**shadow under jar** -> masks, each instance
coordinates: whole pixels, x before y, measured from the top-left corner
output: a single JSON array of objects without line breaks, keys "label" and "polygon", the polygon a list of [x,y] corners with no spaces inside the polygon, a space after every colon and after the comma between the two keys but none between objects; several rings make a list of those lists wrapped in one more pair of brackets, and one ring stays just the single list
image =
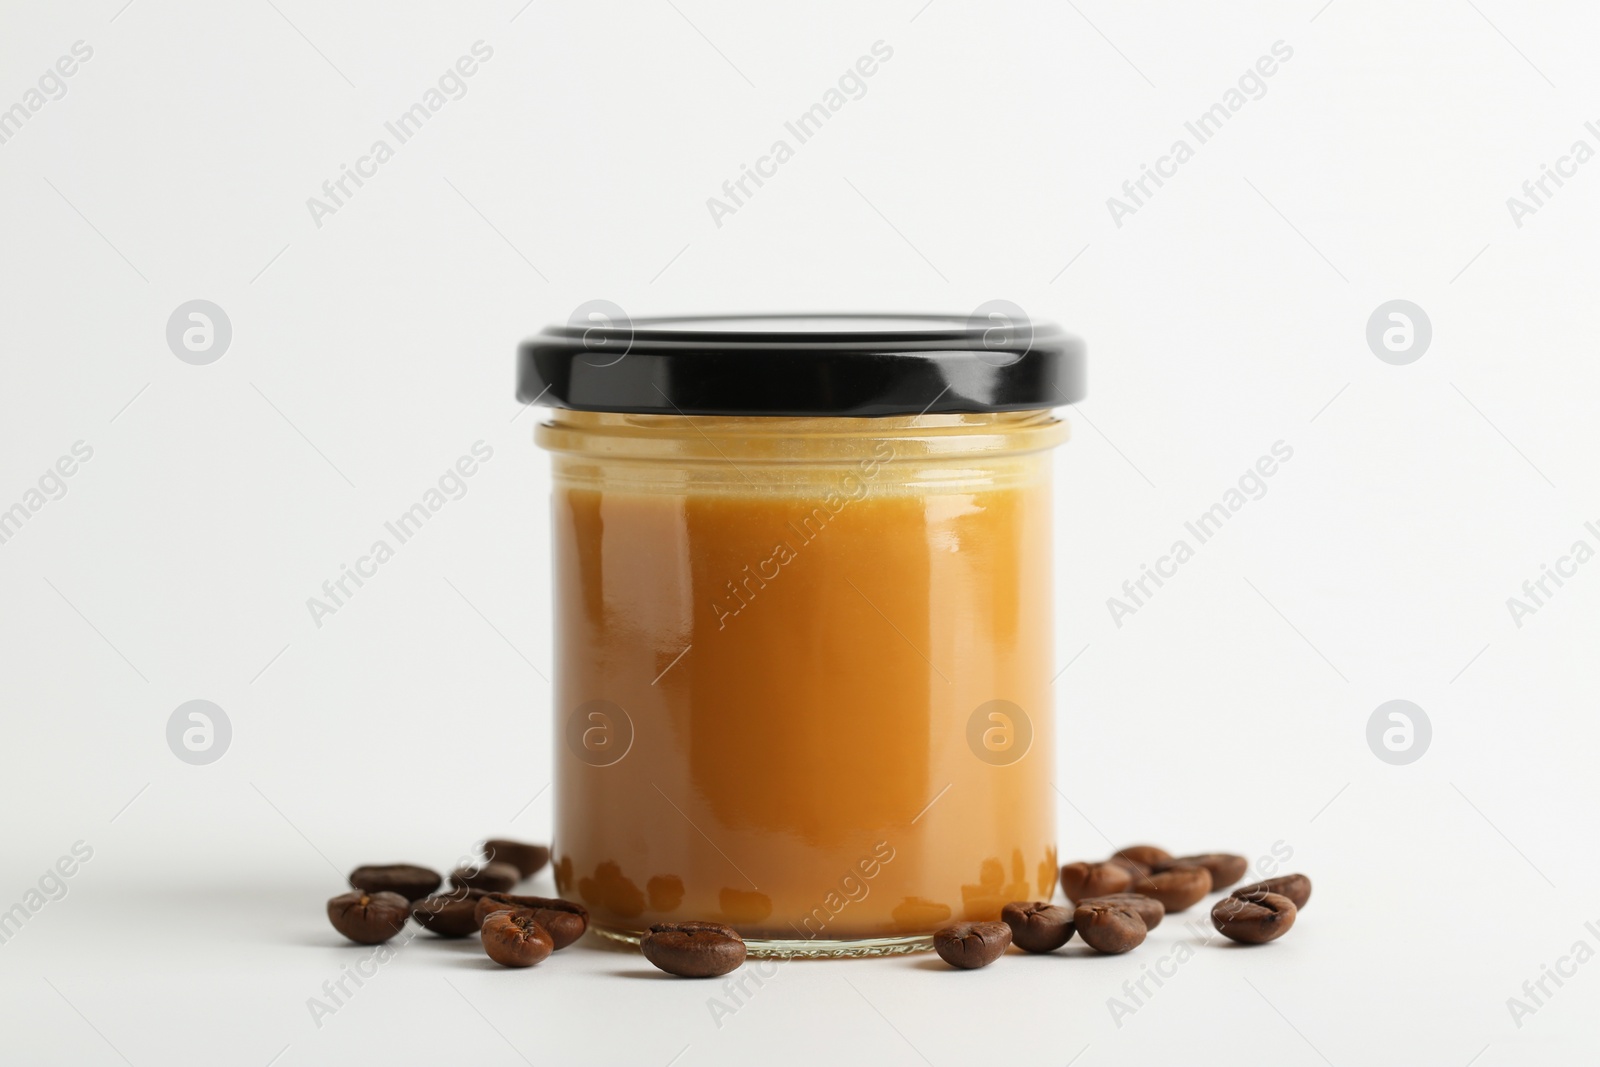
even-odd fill
[{"label": "shadow under jar", "polygon": [[555,876],[559,892],[586,905],[597,933],[634,942],[653,922],[715,920],[738,929],[753,955],[856,956],[928,949],[933,931],[953,921],[994,921],[1007,901],[1048,898],[1055,886],[1050,451],[1068,432],[1049,410],[1083,396],[1083,344],[1050,326],[976,328],[962,317],[757,317],[646,320],[629,326],[552,327],[520,348],[519,397],[555,408],[535,436],[555,456],[552,510],[555,607]]}]

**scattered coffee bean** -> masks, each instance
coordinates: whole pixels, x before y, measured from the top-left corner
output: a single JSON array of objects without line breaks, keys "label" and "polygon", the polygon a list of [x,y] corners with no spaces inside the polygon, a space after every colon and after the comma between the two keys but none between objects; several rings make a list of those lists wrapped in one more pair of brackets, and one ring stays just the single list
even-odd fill
[{"label": "scattered coffee bean", "polygon": [[415,903],[411,910],[412,917],[425,929],[439,936],[454,938],[465,937],[477,931],[480,925],[475,916],[477,903],[484,894],[479,890],[457,888],[448,893],[431,895]]},{"label": "scattered coffee bean", "polygon": [[1256,892],[1242,896],[1236,895],[1224,898],[1213,907],[1211,915],[1214,926],[1223,935],[1237,942],[1249,944],[1265,943],[1280,937],[1293,926],[1297,915],[1297,909],[1292,900],[1279,894],[1268,892]]},{"label": "scattered coffee bean", "polygon": [[522,909],[531,909],[535,903],[543,903],[551,898],[528,896],[499,892],[480,892],[475,907],[475,918],[480,928],[490,914],[499,911],[506,911]]},{"label": "scattered coffee bean", "polygon": [[1102,897],[1088,898],[1077,903],[1103,902],[1122,905],[1131,908],[1138,913],[1145,923],[1147,930],[1154,930],[1159,926],[1165,915],[1165,907],[1156,899],[1136,893],[1121,893],[1107,895]]},{"label": "scattered coffee bean", "polygon": [[1271,878],[1236,889],[1231,896],[1240,897],[1260,892],[1274,893],[1288,898],[1295,906],[1297,911],[1304,908],[1311,894],[1312,887],[1310,879],[1302,874],[1295,873]]},{"label": "scattered coffee bean", "polygon": [[961,922],[936,931],[933,935],[934,946],[939,956],[952,966],[961,969],[976,969],[984,967],[998,959],[1013,942],[1013,930],[1006,922]]},{"label": "scattered coffee bean", "polygon": [[505,892],[511,890],[521,878],[517,868],[508,863],[500,861],[490,861],[479,865],[459,867],[450,875],[453,886],[479,889],[488,892]]},{"label": "scattered coffee bean", "polygon": [[1155,871],[1134,881],[1133,892],[1153,898],[1160,902],[1168,913],[1182,911],[1200,901],[1211,889],[1211,874],[1205,867],[1193,864],[1178,864],[1174,863],[1159,871]]},{"label": "scattered coffee bean", "polygon": [[648,961],[665,972],[684,977],[713,977],[726,974],[738,968],[746,959],[746,946],[739,934],[730,927],[714,922],[687,921],[683,922],[653,924],[640,941],[640,948]]},{"label": "scattered coffee bean", "polygon": [[538,922],[531,911],[519,909],[492,913],[482,926],[482,941],[486,954],[497,963],[509,967],[529,967],[549,957],[554,948],[551,936]]},{"label": "scattered coffee bean", "polygon": [[1018,902],[1007,903],[1002,910],[1001,919],[1011,930],[1013,944],[1029,953],[1049,953],[1067,943],[1075,933],[1070,909],[1044,902]]},{"label": "scattered coffee bean", "polygon": [[1158,872],[1174,865],[1196,865],[1205,867],[1210,873],[1212,879],[1211,892],[1219,891],[1238,882],[1248,870],[1248,862],[1244,857],[1232,854],[1218,853],[1209,853],[1174,858],[1168,863],[1156,866],[1154,870]]},{"label": "scattered coffee bean", "polygon": [[1125,953],[1142,944],[1147,934],[1147,926],[1137,911],[1129,905],[1099,901],[1084,901],[1077,906],[1073,916],[1075,928],[1080,938],[1096,951],[1107,954]]},{"label": "scattered coffee bean", "polygon": [[567,947],[582,937],[588,926],[588,912],[583,906],[569,901],[560,900],[548,905],[533,909],[541,924],[550,932],[557,950]]},{"label": "scattered coffee bean", "polygon": [[1060,881],[1064,894],[1074,902],[1091,897],[1096,897],[1125,892],[1129,890],[1133,882],[1133,875],[1128,868],[1116,863],[1073,862],[1062,866],[1060,870]]},{"label": "scattered coffee bean", "polygon": [[1173,857],[1165,850],[1153,845],[1133,845],[1118,851],[1112,858],[1127,861],[1151,871],[1163,864],[1171,861]]},{"label": "scattered coffee bean", "polygon": [[430,894],[441,885],[442,879],[436,871],[425,867],[410,864],[362,865],[349,874],[349,883],[354,888],[373,893],[382,892],[395,892],[413,902]]},{"label": "scattered coffee bean", "polygon": [[479,927],[493,912],[520,909],[530,910],[552,938],[555,950],[563,949],[578,940],[587,929],[588,911],[580,904],[558,898],[497,893],[481,894],[476,903],[476,919]]},{"label": "scattered coffee bean", "polygon": [[518,842],[506,839],[490,839],[484,843],[484,852],[488,860],[506,862],[516,867],[523,879],[530,877],[546,866],[551,855],[548,846]]},{"label": "scattered coffee bean", "polygon": [[397,893],[385,891],[369,893],[362,889],[332,897],[327,904],[327,916],[336,930],[351,941],[372,945],[384,943],[396,935],[405,926],[410,910],[410,904],[405,897]]}]

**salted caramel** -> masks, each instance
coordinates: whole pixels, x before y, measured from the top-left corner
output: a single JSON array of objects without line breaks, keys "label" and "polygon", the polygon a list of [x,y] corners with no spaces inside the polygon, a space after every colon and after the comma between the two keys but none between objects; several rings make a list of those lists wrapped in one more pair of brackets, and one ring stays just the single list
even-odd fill
[{"label": "salted caramel", "polygon": [[[1050,490],[1045,445],[1061,428],[1048,415],[938,416],[892,420],[786,420],[754,437],[746,419],[698,419],[663,428],[658,417],[562,413],[540,436],[549,446],[581,449],[559,456],[553,504],[557,715],[573,717],[557,746],[555,854],[558,888],[587,905],[597,926],[634,934],[661,920],[704,919],[728,923],[750,940],[835,942],[925,935],[951,920],[994,921],[1007,901],[1049,897],[1056,880],[1052,789]],[[713,457],[616,458],[641,429],[667,434]],[[977,450],[954,451],[965,436]]]}]

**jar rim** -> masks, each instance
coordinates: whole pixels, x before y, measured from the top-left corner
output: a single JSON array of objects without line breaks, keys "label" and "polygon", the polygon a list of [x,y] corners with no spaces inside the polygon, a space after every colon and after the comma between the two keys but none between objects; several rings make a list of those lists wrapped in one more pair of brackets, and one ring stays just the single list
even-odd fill
[{"label": "jar rim", "polygon": [[824,466],[853,463],[886,444],[900,458],[940,463],[986,459],[998,462],[1053,448],[1069,438],[1071,428],[1048,408],[1006,412],[929,414],[870,418],[827,416],[776,417],[764,416],[690,416],[558,410],[535,428],[535,441],[549,452],[614,463],[643,462],[703,463],[715,466]]}]

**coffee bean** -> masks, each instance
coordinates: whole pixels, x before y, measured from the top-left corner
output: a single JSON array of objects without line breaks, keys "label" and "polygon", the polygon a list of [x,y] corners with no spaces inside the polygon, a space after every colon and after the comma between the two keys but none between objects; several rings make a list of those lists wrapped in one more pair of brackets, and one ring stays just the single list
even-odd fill
[{"label": "coffee bean", "polygon": [[936,931],[933,935],[934,947],[941,958],[951,966],[961,969],[977,969],[988,965],[1000,957],[1013,942],[1012,928],[1006,922],[961,922]]},{"label": "coffee bean", "polygon": [[1102,897],[1088,898],[1077,903],[1104,902],[1126,906],[1137,912],[1145,923],[1147,930],[1154,930],[1159,926],[1165,915],[1165,907],[1158,901],[1153,898],[1135,893],[1121,893],[1107,895]]},{"label": "coffee bean", "polygon": [[1219,891],[1237,882],[1248,871],[1248,861],[1242,856],[1219,853],[1207,853],[1175,858],[1167,863],[1155,866],[1154,870],[1158,872],[1175,865],[1196,865],[1205,867],[1210,873],[1212,878],[1211,892]]},{"label": "coffee bean", "polygon": [[395,936],[405,926],[410,910],[410,904],[405,897],[397,893],[385,891],[369,893],[360,889],[331,898],[327,904],[327,916],[336,930],[350,940],[362,944],[381,944]]},{"label": "coffee bean", "polygon": [[1118,851],[1112,858],[1127,861],[1149,870],[1155,869],[1160,865],[1171,861],[1173,857],[1165,850],[1153,845],[1133,845]]},{"label": "coffee bean", "polygon": [[551,905],[534,908],[536,916],[551,934],[557,950],[567,947],[582,937],[588,926],[588,912],[582,905],[562,900]]},{"label": "coffee bean", "polygon": [[1297,909],[1292,900],[1279,894],[1268,892],[1256,892],[1242,896],[1236,895],[1223,898],[1212,909],[1211,917],[1215,928],[1225,936],[1237,942],[1249,944],[1265,943],[1280,937],[1293,926],[1297,915]]},{"label": "coffee bean", "polygon": [[484,852],[488,860],[506,862],[516,867],[523,879],[530,877],[547,865],[551,853],[547,846],[519,842],[507,839],[490,839],[484,842]]},{"label": "coffee bean", "polygon": [[1129,905],[1099,901],[1085,901],[1077,905],[1073,918],[1078,936],[1093,949],[1104,954],[1118,954],[1127,952],[1143,943],[1147,933],[1147,926],[1137,911]]},{"label": "coffee bean", "polygon": [[438,888],[442,880],[439,874],[430,868],[410,864],[362,865],[349,874],[349,883],[353,888],[373,892],[395,892],[413,902],[426,896]]},{"label": "coffee bean", "polygon": [[640,941],[640,948],[648,961],[665,972],[684,977],[713,977],[726,974],[738,968],[746,959],[746,946],[739,934],[730,927],[714,922],[687,921],[653,924]]},{"label": "coffee bean", "polygon": [[511,890],[521,878],[518,869],[509,863],[498,861],[490,861],[482,864],[460,867],[451,873],[451,881],[453,886],[479,889],[488,892],[505,892]]},{"label": "coffee bean", "polygon": [[531,909],[535,903],[542,903],[552,898],[519,895],[501,892],[479,892],[475,907],[475,917],[479,927],[493,912],[523,909]]},{"label": "coffee bean", "polygon": [[1011,930],[1013,944],[1029,953],[1049,953],[1065,944],[1074,935],[1072,913],[1069,909],[1043,902],[1029,902],[1019,901],[1006,904],[1001,911],[1001,919]]},{"label": "coffee bean", "polygon": [[1274,893],[1286,897],[1295,904],[1297,911],[1304,908],[1311,894],[1312,887],[1310,879],[1302,874],[1295,873],[1271,878],[1236,889],[1231,896],[1238,897],[1260,892]]},{"label": "coffee bean", "polygon": [[1183,911],[1199,901],[1211,890],[1211,874],[1205,867],[1192,864],[1172,864],[1162,870],[1153,872],[1134,881],[1133,892],[1156,899],[1169,912]]},{"label": "coffee bean", "polygon": [[476,907],[483,894],[480,890],[457,888],[448,893],[429,896],[415,903],[411,910],[412,917],[425,929],[440,936],[454,938],[464,937],[476,932],[481,924],[476,920]]},{"label": "coffee bean", "polygon": [[1133,876],[1126,867],[1115,863],[1074,862],[1062,866],[1060,870],[1060,880],[1063,892],[1072,901],[1124,892],[1132,886]]},{"label": "coffee bean", "polygon": [[529,967],[549,957],[553,950],[553,941],[549,934],[538,922],[530,910],[498,911],[490,915],[482,926],[482,941],[486,954],[497,963],[509,967]]},{"label": "coffee bean", "polygon": [[587,929],[588,911],[581,904],[557,898],[496,893],[482,895],[476,903],[476,917],[479,927],[493,912],[520,909],[530,910],[552,938],[555,950],[563,949],[578,940]]}]

